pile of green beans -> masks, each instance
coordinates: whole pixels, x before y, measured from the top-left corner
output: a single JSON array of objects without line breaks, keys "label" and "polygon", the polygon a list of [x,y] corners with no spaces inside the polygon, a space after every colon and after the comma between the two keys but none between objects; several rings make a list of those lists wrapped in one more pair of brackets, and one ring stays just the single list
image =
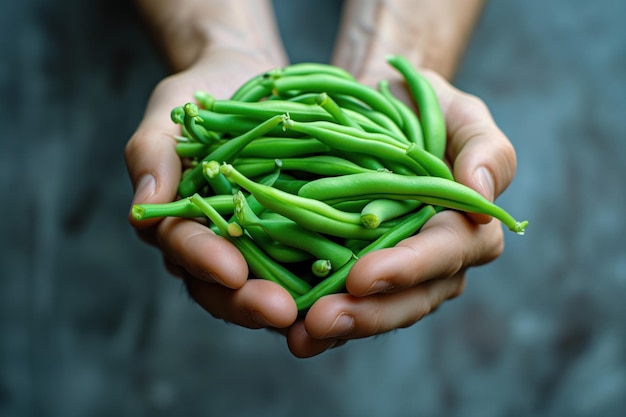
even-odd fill
[{"label": "pile of green beans", "polygon": [[178,189],[179,200],[170,203],[134,205],[132,215],[138,220],[167,217],[208,218],[210,228],[236,245],[246,259],[252,276],[271,280],[281,285],[294,297],[299,311],[304,311],[323,295],[344,291],[347,274],[358,258],[371,251],[392,246],[418,232],[425,222],[439,211],[449,209],[491,215],[517,234],[523,234],[527,221],[518,222],[508,212],[455,180],[445,160],[446,126],[436,95],[431,85],[403,56],[388,57],[388,63],[402,75],[417,107],[417,113],[391,94],[386,79],[375,88],[363,85],[344,69],[321,63],[302,63],[272,70],[249,79],[228,100],[218,100],[202,90],[196,93],[193,101],[172,109],[171,119],[182,128],[175,147],[185,166]]}]

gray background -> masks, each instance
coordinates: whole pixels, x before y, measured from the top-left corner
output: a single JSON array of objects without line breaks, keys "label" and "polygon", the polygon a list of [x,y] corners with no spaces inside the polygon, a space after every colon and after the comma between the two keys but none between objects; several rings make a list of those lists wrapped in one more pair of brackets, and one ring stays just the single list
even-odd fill
[{"label": "gray background", "polygon": [[[244,329],[215,320],[189,301],[179,283],[164,272],[158,252],[138,242],[125,219],[132,193],[123,162],[123,147],[136,126],[152,86],[167,73],[129,5],[124,1],[33,0],[0,2],[0,192],[2,196],[0,223],[0,416],[314,416],[619,416],[626,411],[626,266],[625,210],[626,98],[626,4],[623,0],[573,1],[490,1],[455,84],[487,101],[498,124],[516,146],[519,160],[518,176],[498,203],[532,222],[525,237],[506,234],[506,251],[495,263],[470,271],[467,292],[412,328],[352,343],[311,360],[292,359],[281,336]],[[294,60],[327,60],[339,3],[333,0],[308,2],[276,0],[288,48]]]}]

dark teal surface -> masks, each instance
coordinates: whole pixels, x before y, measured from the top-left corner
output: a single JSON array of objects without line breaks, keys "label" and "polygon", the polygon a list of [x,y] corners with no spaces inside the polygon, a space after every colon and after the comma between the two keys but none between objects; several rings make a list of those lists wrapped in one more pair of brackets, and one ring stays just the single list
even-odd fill
[{"label": "dark teal surface", "polygon": [[[282,337],[263,331],[246,330],[214,319],[188,300],[180,282],[166,275],[159,253],[139,242],[125,220],[132,194],[123,159],[124,145],[138,123],[150,90],[167,73],[127,1],[27,1],[0,2],[0,313],[0,416],[68,417],[131,416],[460,416],[614,417],[626,415],[626,162],[626,1],[489,1],[455,84],[487,101],[498,124],[518,149],[518,175],[499,203],[515,215],[531,220],[525,237],[507,234],[505,253],[491,265],[471,270],[466,292],[415,326],[383,336],[357,341],[308,361],[292,358]],[[328,59],[339,1],[300,2],[276,1],[288,49],[295,61]]]}]

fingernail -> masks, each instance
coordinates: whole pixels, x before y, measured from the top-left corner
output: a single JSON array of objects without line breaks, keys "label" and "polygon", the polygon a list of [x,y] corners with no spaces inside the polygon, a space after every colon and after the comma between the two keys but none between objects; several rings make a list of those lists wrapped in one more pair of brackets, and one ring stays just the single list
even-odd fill
[{"label": "fingernail", "polygon": [[221,279],[218,278],[218,276],[207,270],[202,269],[198,275],[198,278],[204,281],[224,285],[224,284]]},{"label": "fingernail", "polygon": [[354,327],[354,318],[349,315],[344,313],[339,315],[331,326],[325,337],[337,337],[344,336],[350,332]]},{"label": "fingernail", "polygon": [[371,285],[365,293],[364,295],[368,295],[377,293],[381,293],[389,291],[392,287],[392,285],[389,281],[385,280],[377,280]]},{"label": "fingernail", "polygon": [[263,327],[271,327],[271,325],[268,320],[265,319],[263,315],[259,312],[254,310],[250,312],[250,316],[253,321],[257,324]]},{"label": "fingernail", "polygon": [[491,201],[493,201],[495,191],[494,190],[494,181],[492,176],[490,172],[486,167],[480,167],[475,171],[474,178],[478,186],[482,190],[481,194],[485,197]]},{"label": "fingernail", "polygon": [[135,194],[133,200],[133,204],[144,202],[148,200],[155,192],[156,188],[156,180],[153,174],[146,174],[140,178],[136,185],[135,190]]}]

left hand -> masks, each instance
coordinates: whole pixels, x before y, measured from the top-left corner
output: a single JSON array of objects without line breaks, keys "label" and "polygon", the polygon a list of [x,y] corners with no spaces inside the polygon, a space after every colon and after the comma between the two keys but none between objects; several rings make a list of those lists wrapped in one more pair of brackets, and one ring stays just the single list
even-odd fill
[{"label": "left hand", "polygon": [[[362,338],[388,332],[395,329],[411,326],[436,309],[446,300],[459,296],[465,288],[467,268],[491,262],[500,255],[504,247],[503,230],[500,222],[484,215],[466,214],[451,210],[446,210],[436,215],[427,222],[419,233],[401,242],[395,247],[372,252],[362,257],[353,267],[347,279],[347,293],[328,295],[317,301],[309,310],[304,320],[297,321],[287,332],[287,342],[292,353],[298,357],[309,357],[317,355],[334,346],[340,345],[351,339]],[[474,189],[491,201],[504,191],[513,179],[516,167],[516,158],[513,146],[496,125],[486,105],[479,98],[459,91],[434,72],[422,71],[435,88],[445,117],[448,136],[446,156],[456,180]],[[403,91],[404,100],[408,100],[408,93]]]}]

